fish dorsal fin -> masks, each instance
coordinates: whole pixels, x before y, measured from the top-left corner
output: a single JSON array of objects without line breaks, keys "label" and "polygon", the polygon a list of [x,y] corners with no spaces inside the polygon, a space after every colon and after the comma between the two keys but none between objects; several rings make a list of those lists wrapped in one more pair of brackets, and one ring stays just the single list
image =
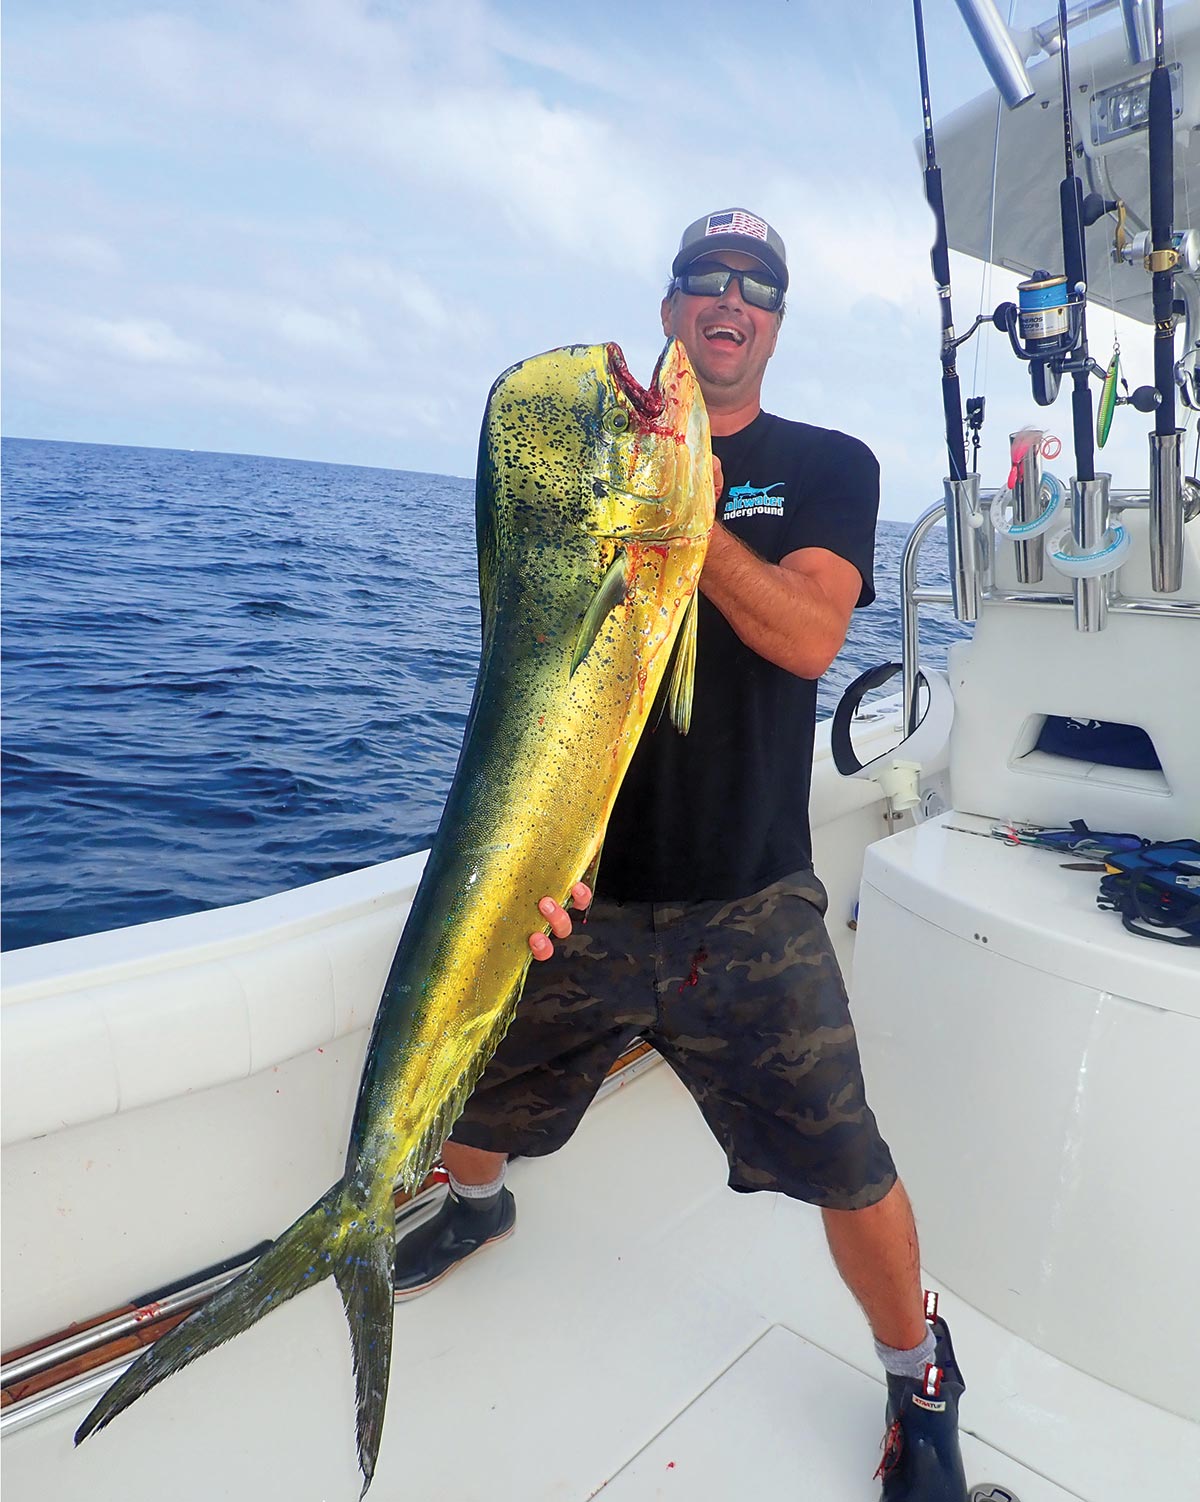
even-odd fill
[{"label": "fish dorsal fin", "polygon": [[625,600],[628,587],[628,558],[624,549],[619,548],[585,614],[579,630],[571,665],[572,676],[583,661],[596,639],[605,620],[614,608]]},{"label": "fish dorsal fin", "polygon": [[693,594],[686,608],[677,643],[669,688],[668,704],[672,722],[681,734],[687,734],[691,723],[696,655],[698,615],[698,597]]}]

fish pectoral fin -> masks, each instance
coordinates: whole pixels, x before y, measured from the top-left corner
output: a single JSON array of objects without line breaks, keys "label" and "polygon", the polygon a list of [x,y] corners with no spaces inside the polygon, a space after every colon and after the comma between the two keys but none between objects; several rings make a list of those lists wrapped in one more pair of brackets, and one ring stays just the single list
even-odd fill
[{"label": "fish pectoral fin", "polygon": [[586,611],[577,637],[570,670],[572,675],[581,664],[596,639],[605,620],[614,608],[624,601],[628,587],[628,556],[624,549],[619,548]]},{"label": "fish pectoral fin", "polygon": [[686,609],[677,640],[669,689],[668,703],[672,722],[681,734],[688,734],[692,715],[698,620],[698,597],[693,593]]}]

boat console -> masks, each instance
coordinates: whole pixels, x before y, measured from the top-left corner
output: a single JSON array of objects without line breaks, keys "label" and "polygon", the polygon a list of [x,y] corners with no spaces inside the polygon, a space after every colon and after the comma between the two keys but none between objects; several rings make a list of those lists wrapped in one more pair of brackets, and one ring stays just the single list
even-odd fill
[{"label": "boat console", "polygon": [[1200,1420],[1200,1398],[1193,1378],[1200,1295],[1195,1273],[1195,1213],[1190,1194],[1200,1113],[1195,1077],[1200,1058],[1200,951],[1135,937],[1095,904],[1099,877],[1068,855],[991,838],[991,821],[956,809],[869,847],[864,867],[852,994],[868,1089],[918,1213],[924,1260],[940,1283],[1005,1327],[1067,1363],[1159,1407]]},{"label": "boat console", "polygon": [[[1091,829],[1162,841],[1200,835],[1200,518],[1183,524],[1180,587],[1167,595],[1155,589],[1150,497],[1125,491],[1110,501],[1128,543],[1120,566],[1097,577],[1104,629],[1081,625],[1071,580],[1046,556],[1024,568],[1018,540],[989,524],[998,495],[984,496],[972,546],[977,560],[973,636],[951,649],[947,674],[955,705],[944,756],[932,759],[916,825],[866,848],[851,989],[870,1095],[918,1209],[924,1259],[944,1285],[1012,1331],[1071,1365],[1163,1409],[1200,1420],[1200,1398],[1191,1377],[1200,1312],[1194,1253],[1196,1218],[1188,1191],[1200,1125],[1200,950],[1127,933],[1119,915],[1096,906],[1104,862],[1003,839],[1004,827],[1063,828],[1080,819]],[[905,681],[910,708],[918,705],[918,604],[955,598],[916,589],[916,556],[940,506],[917,527],[906,567]],[[1141,755],[1068,754],[1045,734],[1048,720],[1071,721],[1084,732],[1112,727],[1137,737]]]}]

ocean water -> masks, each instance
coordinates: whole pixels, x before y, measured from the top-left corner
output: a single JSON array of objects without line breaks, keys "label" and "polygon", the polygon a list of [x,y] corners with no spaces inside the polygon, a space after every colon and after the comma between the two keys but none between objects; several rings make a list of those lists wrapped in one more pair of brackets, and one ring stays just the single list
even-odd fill
[{"label": "ocean water", "polygon": [[[247,900],[428,847],[457,759],[479,655],[472,482],[459,478],[261,457],[9,439],[3,444],[3,777],[2,942],[9,949]],[[878,535],[876,605],[856,614],[845,650],[820,686],[821,714],[831,714],[842,690],[863,668],[900,656],[898,568],[907,525],[884,522]],[[922,618],[922,654],[936,666],[962,628],[941,610]],[[930,538],[928,583],[945,583],[944,548]]]}]

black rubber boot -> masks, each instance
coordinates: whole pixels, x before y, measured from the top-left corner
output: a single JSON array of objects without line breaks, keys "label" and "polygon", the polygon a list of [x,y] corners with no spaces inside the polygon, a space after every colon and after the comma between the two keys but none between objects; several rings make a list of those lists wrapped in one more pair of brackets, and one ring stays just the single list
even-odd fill
[{"label": "black rubber boot", "polygon": [[451,1191],[435,1215],[402,1238],[397,1245],[394,1272],[394,1298],[397,1303],[420,1295],[442,1280],[464,1260],[485,1247],[506,1238],[515,1230],[515,1197],[503,1187],[495,1205],[482,1210],[457,1199]]},{"label": "black rubber boot", "polygon": [[883,1443],[884,1455],[876,1474],[882,1481],[881,1502],[969,1502],[958,1434],[958,1404],[966,1386],[954,1357],[949,1331],[943,1320],[936,1318],[930,1323],[937,1343],[934,1361],[927,1369],[924,1380],[888,1375],[887,1431]]}]

